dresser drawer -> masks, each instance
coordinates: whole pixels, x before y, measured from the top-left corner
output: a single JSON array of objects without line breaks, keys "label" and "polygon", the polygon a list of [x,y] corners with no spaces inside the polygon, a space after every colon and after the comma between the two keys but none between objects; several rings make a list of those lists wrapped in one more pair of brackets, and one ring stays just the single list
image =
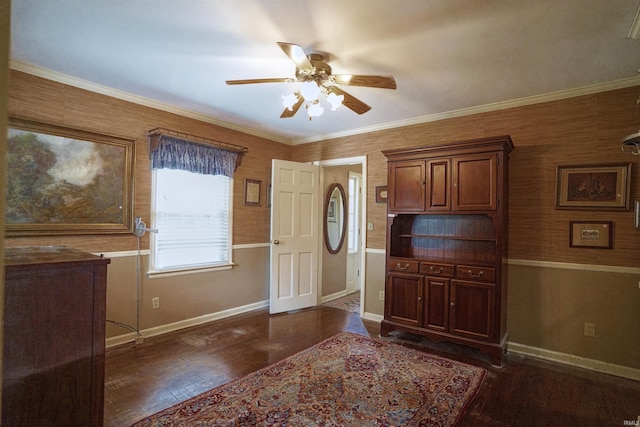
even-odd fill
[{"label": "dresser drawer", "polygon": [[413,273],[419,273],[419,262],[414,260],[392,259],[388,261],[388,271],[395,271]]},{"label": "dresser drawer", "polygon": [[495,282],[495,268],[472,266],[458,265],[456,268],[456,278],[463,279],[472,280],[476,280],[490,282]]},{"label": "dresser drawer", "polygon": [[450,264],[442,264],[426,262],[422,262],[420,268],[421,273],[427,275],[447,277],[454,277],[454,266]]}]

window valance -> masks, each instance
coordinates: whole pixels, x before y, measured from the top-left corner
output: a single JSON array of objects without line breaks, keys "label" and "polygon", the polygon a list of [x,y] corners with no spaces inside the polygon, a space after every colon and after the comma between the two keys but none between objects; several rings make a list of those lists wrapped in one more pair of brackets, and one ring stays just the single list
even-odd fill
[{"label": "window valance", "polygon": [[157,128],[148,132],[150,147],[151,168],[158,169],[167,168],[184,170],[196,173],[233,177],[234,172],[241,163],[244,155],[248,152],[248,148],[228,143],[216,141],[206,138],[161,128]]}]

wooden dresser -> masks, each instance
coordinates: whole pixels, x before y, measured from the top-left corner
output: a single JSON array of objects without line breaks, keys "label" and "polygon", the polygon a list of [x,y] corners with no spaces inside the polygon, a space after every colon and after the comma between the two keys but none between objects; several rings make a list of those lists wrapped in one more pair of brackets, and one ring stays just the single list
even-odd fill
[{"label": "wooden dresser", "polygon": [[508,135],[436,146],[382,151],[388,159],[388,190],[387,257],[384,318],[380,332],[384,337],[394,330],[416,333],[436,341],[448,341],[475,347],[488,354],[495,365],[500,365],[506,346],[507,236],[508,156],[514,145]]},{"label": "wooden dresser", "polygon": [[5,299],[3,389],[2,402],[2,426],[103,426],[104,389],[105,337],[106,320],[105,315],[107,266],[110,260],[77,250],[63,247],[24,247],[5,249]]}]

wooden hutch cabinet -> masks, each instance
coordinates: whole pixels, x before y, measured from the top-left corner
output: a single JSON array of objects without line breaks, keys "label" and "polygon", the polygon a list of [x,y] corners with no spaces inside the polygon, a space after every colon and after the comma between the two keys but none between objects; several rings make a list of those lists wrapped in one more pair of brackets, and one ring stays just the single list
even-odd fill
[{"label": "wooden hutch cabinet", "polygon": [[5,308],[3,362],[2,426],[103,426],[105,346],[105,317],[107,265],[111,260],[77,250],[63,247],[5,248]]},{"label": "wooden hutch cabinet", "polygon": [[506,320],[508,156],[514,146],[508,135],[427,147],[382,151],[388,159],[388,200],[385,309],[381,330],[383,337],[396,330],[419,334],[435,341],[448,341],[475,347],[489,356],[494,364],[501,365],[507,339]]}]

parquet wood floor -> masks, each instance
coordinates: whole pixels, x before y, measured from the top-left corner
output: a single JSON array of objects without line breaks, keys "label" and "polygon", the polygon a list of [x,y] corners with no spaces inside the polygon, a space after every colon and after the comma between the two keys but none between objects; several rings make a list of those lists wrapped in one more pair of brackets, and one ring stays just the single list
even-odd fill
[{"label": "parquet wood floor", "polygon": [[[379,323],[362,320],[357,314],[327,307],[318,307],[280,315],[269,315],[267,310],[259,310],[153,338],[147,338],[144,343],[109,350],[106,359],[105,404],[105,426],[127,426],[144,417],[287,357],[341,331],[347,331],[378,337]],[[489,373],[462,421],[462,426],[623,426],[625,421],[635,421],[640,415],[640,382],[510,354],[501,368],[491,366],[483,355],[459,346],[432,343],[412,335],[401,334],[394,336],[393,341],[458,360],[486,367]]]}]

